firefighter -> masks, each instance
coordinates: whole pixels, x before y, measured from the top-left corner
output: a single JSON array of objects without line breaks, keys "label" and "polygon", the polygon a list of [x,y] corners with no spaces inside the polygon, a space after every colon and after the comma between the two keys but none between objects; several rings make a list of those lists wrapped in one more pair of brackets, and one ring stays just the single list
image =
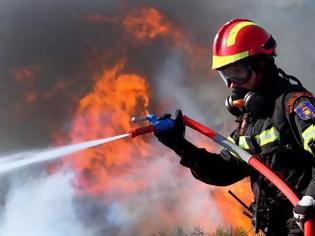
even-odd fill
[{"label": "firefighter", "polygon": [[[191,170],[193,176],[199,180],[211,185],[226,186],[234,183],[246,177],[250,177],[251,187],[255,197],[254,201],[251,205],[253,212],[253,223],[257,233],[260,229],[267,235],[304,235],[297,223],[301,224],[313,214],[315,202],[315,173],[314,169],[315,137],[315,100],[312,94],[304,88],[299,80],[293,76],[289,75],[275,65],[276,47],[276,41],[267,31],[252,21],[245,19],[234,19],[223,25],[216,34],[213,45],[213,52],[212,69],[217,70],[227,87],[231,90],[231,94],[225,101],[226,108],[235,118],[237,128],[232,132],[228,139],[255,156],[270,168],[288,184],[301,200],[294,207],[277,188],[261,175],[224,148],[220,153],[212,153],[203,148],[197,147],[185,139],[185,126],[183,122],[181,111],[177,109],[173,127],[165,131],[155,133],[156,137],[165,145],[175,151],[180,157],[180,163]],[[159,119],[171,119],[168,115]]]}]

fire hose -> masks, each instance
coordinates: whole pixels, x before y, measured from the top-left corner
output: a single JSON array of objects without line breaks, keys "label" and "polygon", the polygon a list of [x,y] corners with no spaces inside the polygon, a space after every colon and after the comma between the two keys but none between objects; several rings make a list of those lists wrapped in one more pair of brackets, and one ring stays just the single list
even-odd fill
[{"label": "fire hose", "polygon": [[[212,139],[217,143],[236,155],[240,159],[244,161],[249,165],[255,169],[265,177],[279,189],[288,199],[294,206],[298,203],[299,199],[296,195],[284,181],[280,178],[269,168],[264,164],[255,156],[250,154],[235,144],[226,139],[225,137],[215,131],[192,119],[184,115],[183,118],[185,125]],[[154,132],[157,128],[153,125],[149,125],[144,127],[139,128],[129,131],[129,137],[133,138],[137,136],[145,134]],[[312,219],[309,219],[304,222],[304,236],[314,236],[314,225]],[[154,115],[149,115],[145,118],[135,118],[131,119],[135,122],[153,119],[156,119]]]}]

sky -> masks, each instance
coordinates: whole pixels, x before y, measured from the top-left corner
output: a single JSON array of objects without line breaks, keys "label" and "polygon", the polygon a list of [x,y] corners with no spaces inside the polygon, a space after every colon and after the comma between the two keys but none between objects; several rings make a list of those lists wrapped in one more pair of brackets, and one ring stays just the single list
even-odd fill
[{"label": "sky", "polygon": [[[211,60],[211,45],[216,32],[223,23],[234,18],[248,18],[262,26],[273,35],[278,44],[276,62],[286,73],[298,77],[307,89],[315,93],[315,84],[313,80],[315,64],[315,52],[313,48],[315,5],[313,0],[224,0],[220,1],[208,0],[197,0],[151,1],[129,0],[120,1],[108,0],[83,1],[83,0],[56,1],[40,0],[0,0],[0,156],[10,153],[33,149],[43,148],[77,140],[73,131],[79,115],[85,110],[79,109],[83,100],[96,90],[98,78],[109,68],[122,62],[121,74],[133,74],[142,78],[149,91],[149,104],[144,107],[152,112],[160,114],[173,113],[180,107],[184,113],[227,135],[233,127],[232,123],[233,119],[225,109],[224,100],[230,93],[216,73],[210,70]],[[25,229],[26,235],[61,235],[61,231],[68,235],[104,235],[104,231],[119,235],[126,235],[126,230],[143,231],[143,219],[151,215],[142,208],[137,211],[131,207],[136,202],[145,201],[147,194],[152,198],[154,206],[160,206],[160,202],[165,202],[166,193],[177,187],[171,184],[163,186],[164,181],[176,178],[181,170],[177,160],[164,158],[172,155],[151,138],[148,142],[154,147],[154,155],[158,157],[153,161],[141,160],[148,166],[141,176],[149,179],[152,166],[157,163],[167,171],[159,177],[155,186],[147,189],[139,197],[133,194],[128,203],[121,200],[116,202],[102,201],[89,196],[77,197],[74,184],[76,175],[63,170],[53,174],[47,170],[47,166],[39,166],[1,177],[0,198],[4,210],[0,215],[0,231],[8,235],[23,235],[13,229],[18,225]],[[133,33],[126,29],[127,16],[138,16],[141,9],[155,8],[163,17],[164,26],[171,26],[171,35],[161,33],[155,39],[134,37]],[[192,188],[198,184],[198,196],[204,198],[209,190],[206,185],[199,185],[187,171],[183,182],[177,180],[180,186],[178,192],[182,193],[187,191],[184,184]],[[209,219],[216,225],[222,223],[222,218],[209,215]],[[194,217],[199,217],[198,212],[204,206],[196,204],[190,209],[196,210]],[[118,132],[122,131],[123,124],[116,126],[114,119],[109,119]],[[28,229],[34,219],[37,223],[38,230]],[[213,208],[215,199],[201,202]],[[90,219],[106,221],[107,225],[92,223]],[[150,221],[148,232],[159,228]],[[125,174],[124,178],[135,178],[134,174]],[[189,195],[190,202],[196,202],[194,195]],[[58,226],[54,231],[51,227],[52,222]],[[128,99],[128,95],[120,94],[121,98]],[[172,199],[176,201],[179,196],[175,193]],[[135,105],[135,113],[142,111]],[[136,213],[138,221],[131,219]],[[57,203],[61,203],[60,209],[56,210]],[[72,231],[66,231],[70,224]],[[175,214],[179,222],[183,220]],[[85,206],[79,206],[82,200]],[[118,195],[124,195],[122,190]],[[125,228],[119,227],[123,223]]]}]

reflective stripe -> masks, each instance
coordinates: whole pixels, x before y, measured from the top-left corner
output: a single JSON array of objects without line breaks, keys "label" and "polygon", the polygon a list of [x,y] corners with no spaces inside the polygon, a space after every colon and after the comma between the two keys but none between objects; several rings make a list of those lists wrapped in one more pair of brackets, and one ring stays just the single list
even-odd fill
[{"label": "reflective stripe", "polygon": [[[261,147],[267,144],[271,143],[280,139],[280,135],[278,131],[275,127],[272,127],[271,129],[265,130],[259,134],[255,136],[255,139],[258,145]],[[239,139],[239,146],[243,148],[244,149],[249,149],[249,146],[246,140],[246,136],[240,136]]]},{"label": "reflective stripe", "polygon": [[271,143],[277,140],[279,140],[280,136],[280,135],[276,128],[274,127],[271,128],[267,130],[265,130],[261,133],[255,136],[255,138],[259,146],[261,147],[269,143]]},{"label": "reflective stripe", "polygon": [[239,146],[244,149],[249,149],[249,147],[247,143],[245,137],[247,136],[240,136],[239,139]]},{"label": "reflective stripe", "polygon": [[231,55],[223,56],[214,55],[213,58],[212,69],[216,69],[224,66],[234,62],[241,59],[245,58],[249,56],[249,51],[245,51],[235,54]]},{"label": "reflective stripe", "polygon": [[[228,136],[227,139],[229,141],[233,143],[234,144],[236,144],[234,139],[232,137]],[[239,158],[235,153],[230,151],[230,150],[227,149],[228,152],[234,156],[234,157]]]},{"label": "reflective stripe", "polygon": [[227,47],[229,47],[235,44],[236,38],[238,34],[239,31],[243,28],[250,25],[258,25],[253,22],[245,21],[246,22],[241,22],[237,24],[236,23],[230,31],[227,38]]},{"label": "reflective stripe", "polygon": [[228,135],[227,139],[234,144],[235,144],[235,142],[233,138],[229,136]]},{"label": "reflective stripe", "polygon": [[304,142],[304,148],[307,152],[308,151],[313,154],[313,153],[310,147],[309,148],[309,143],[314,140],[315,140],[315,126],[313,125],[309,126],[305,131],[303,131],[302,135]]}]

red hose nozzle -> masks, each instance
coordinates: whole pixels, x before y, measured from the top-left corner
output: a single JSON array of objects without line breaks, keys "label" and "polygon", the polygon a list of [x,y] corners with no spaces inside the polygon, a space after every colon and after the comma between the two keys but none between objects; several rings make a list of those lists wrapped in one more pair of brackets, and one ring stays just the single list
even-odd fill
[{"label": "red hose nozzle", "polygon": [[149,126],[142,127],[131,130],[128,132],[131,138],[133,138],[137,136],[150,133],[154,132],[155,129],[153,125],[149,125]]}]

